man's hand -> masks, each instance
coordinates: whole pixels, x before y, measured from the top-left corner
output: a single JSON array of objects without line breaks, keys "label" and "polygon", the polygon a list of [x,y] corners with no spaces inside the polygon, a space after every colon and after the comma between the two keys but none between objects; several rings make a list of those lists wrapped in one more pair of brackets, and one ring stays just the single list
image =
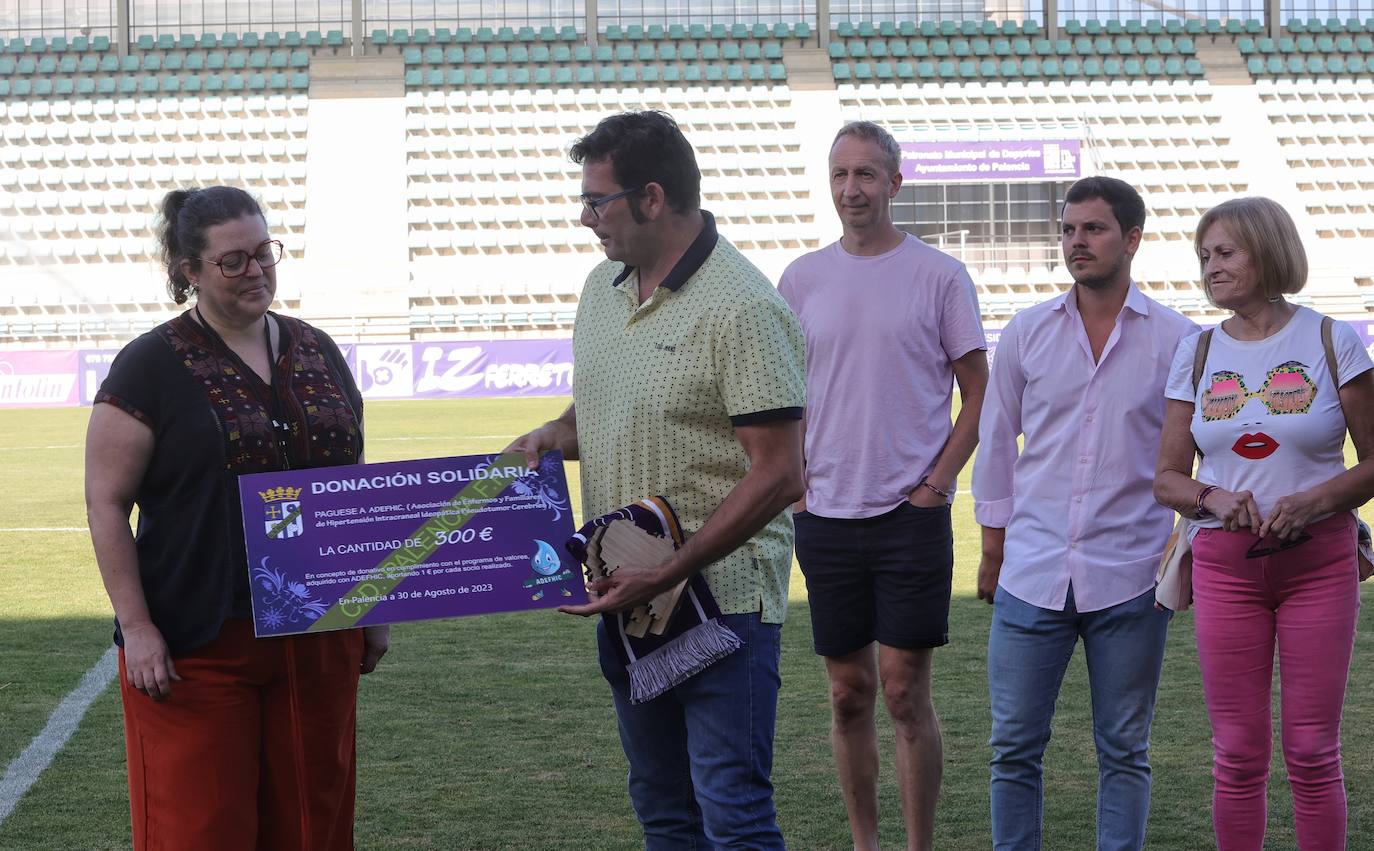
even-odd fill
[{"label": "man's hand", "polygon": [[992,606],[995,602],[995,597],[1003,561],[1006,530],[1002,528],[983,526],[982,531],[982,553],[977,578],[977,596]]},{"label": "man's hand", "polygon": [[570,461],[579,459],[576,423],[575,405],[570,405],[560,417],[519,437],[506,447],[504,452],[520,452],[524,454],[529,469],[537,469],[541,453],[557,450],[562,452],[564,459]]},{"label": "man's hand", "polygon": [[651,567],[644,567],[633,565],[623,565],[608,576],[594,580],[587,588],[592,599],[587,604],[560,606],[557,611],[568,614],[587,616],[608,612],[627,612],[642,604],[646,604],[661,593],[674,586],[681,577],[676,576],[670,561]]},{"label": "man's hand", "polygon": [[364,650],[360,667],[360,674],[368,674],[374,671],[379,661],[387,652],[389,648],[390,628],[389,625],[363,627],[364,641]]}]

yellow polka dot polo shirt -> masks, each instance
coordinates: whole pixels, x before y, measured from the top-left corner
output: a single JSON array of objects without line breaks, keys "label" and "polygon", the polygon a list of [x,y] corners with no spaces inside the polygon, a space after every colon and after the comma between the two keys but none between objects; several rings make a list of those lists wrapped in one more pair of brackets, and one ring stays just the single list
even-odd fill
[{"label": "yellow polka dot polo shirt", "polygon": [[[632,268],[607,260],[591,271],[581,295],[574,330],[574,385],[584,516],[596,518],[649,495],[663,495],[672,503],[688,536],[700,528],[748,469],[746,454],[734,434],[734,426],[801,417],[805,401],[804,342],[797,320],[765,276],[730,243],[718,237],[711,214],[703,211],[704,229],[664,281],[641,306],[638,302],[638,277]],[[723,614],[761,612],[764,623],[781,623],[785,617],[793,535],[790,512],[784,511],[739,549],[702,571]]]}]

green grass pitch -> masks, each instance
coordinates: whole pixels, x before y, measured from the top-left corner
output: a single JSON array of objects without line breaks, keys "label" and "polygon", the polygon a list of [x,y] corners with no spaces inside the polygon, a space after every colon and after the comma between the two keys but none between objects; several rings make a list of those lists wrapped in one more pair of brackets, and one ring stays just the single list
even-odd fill
[{"label": "green grass pitch", "polygon": [[[549,611],[396,626],[391,653],[360,688],[358,842],[361,849],[627,849],[638,847],[638,831],[624,789],[624,768],[607,691],[595,664],[593,623]],[[84,531],[81,474],[86,409],[0,411],[0,764],[8,765],[42,728],[53,709],[109,644],[111,615]],[[937,652],[934,687],[945,736],[946,764],[935,845],[942,850],[990,848],[986,763],[989,726],[984,658],[991,609],[973,596],[979,543],[965,471],[955,513],[957,558],[950,645]],[[0,849],[122,849],[130,847],[119,696],[112,688],[98,699],[73,738],[0,829]],[[812,653],[804,583],[794,570],[791,611],[785,628],[774,778],[780,819],[791,846],[805,851],[851,847],[830,756],[828,695],[822,665]],[[1210,743],[1193,644],[1191,614],[1184,613],[1172,625],[1153,740],[1154,788],[1150,849],[1210,849]],[[371,403],[368,407],[369,461],[489,452],[562,409],[565,399]],[[1046,766],[1046,848],[1092,848],[1096,775],[1085,674],[1080,651],[1066,677]],[[1374,847],[1374,742],[1369,735],[1374,625],[1366,605],[1352,669],[1344,738],[1353,848]],[[1267,849],[1295,849],[1290,802],[1276,740]],[[892,767],[891,733],[884,717],[881,801],[884,847],[900,847],[904,840]]]}]

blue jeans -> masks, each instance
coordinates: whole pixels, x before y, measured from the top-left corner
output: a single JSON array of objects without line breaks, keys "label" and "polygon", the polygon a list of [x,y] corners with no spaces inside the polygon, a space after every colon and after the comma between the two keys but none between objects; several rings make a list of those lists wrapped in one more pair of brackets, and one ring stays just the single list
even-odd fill
[{"label": "blue jeans", "polygon": [[1077,613],[1070,588],[1064,612],[1044,609],[1022,601],[998,587],[987,655],[992,715],[991,803],[994,850],[1003,851],[1040,851],[1043,815],[1043,755],[1049,739],[1056,698],[1077,639],[1083,639],[1088,670],[1099,771],[1097,830],[1099,851],[1137,851],[1143,847],[1150,801],[1151,771],[1148,759],[1149,738],[1170,614],[1155,609],[1153,591],[1105,610]]},{"label": "blue jeans", "polygon": [[784,849],[784,842],[777,824],[770,777],[779,679],[780,625],[762,623],[759,614],[725,615],[720,619],[744,642],[742,647],[657,699],[636,705],[629,701],[629,678],[608,638],[604,621],[598,625],[598,648],[602,671],[611,686],[622,745],[629,763],[628,790],[649,851],[688,849]]}]

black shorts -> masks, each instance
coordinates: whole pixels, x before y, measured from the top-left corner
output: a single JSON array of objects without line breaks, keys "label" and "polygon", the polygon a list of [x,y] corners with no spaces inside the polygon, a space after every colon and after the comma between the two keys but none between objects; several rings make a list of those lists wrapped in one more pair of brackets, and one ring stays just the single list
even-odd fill
[{"label": "black shorts", "polygon": [[826,518],[802,512],[795,515],[796,554],[807,585],[815,651],[821,656],[838,657],[860,650],[875,640],[887,646],[904,649],[931,648],[947,644],[953,561],[951,514],[948,506],[922,509],[905,500],[896,509],[876,517],[857,519]]}]

